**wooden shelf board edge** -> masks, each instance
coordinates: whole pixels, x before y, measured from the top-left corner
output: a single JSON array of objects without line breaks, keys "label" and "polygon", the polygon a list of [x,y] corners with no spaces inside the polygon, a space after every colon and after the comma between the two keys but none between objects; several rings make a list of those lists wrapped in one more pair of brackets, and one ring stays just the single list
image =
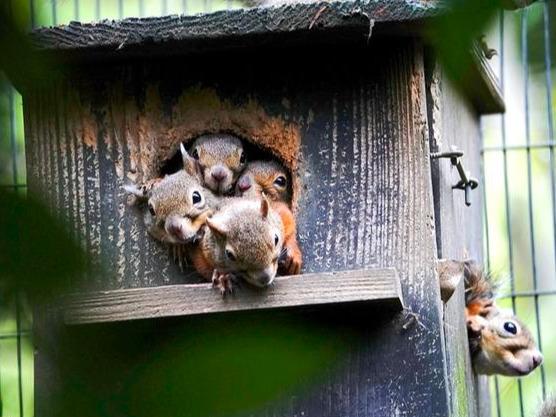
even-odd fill
[{"label": "wooden shelf board edge", "polygon": [[333,272],[304,274],[299,276],[278,277],[270,288],[259,290],[251,288],[244,284],[231,295],[223,297],[209,284],[191,284],[92,292],[69,295],[63,298],[62,309],[64,322],[71,325],[93,323],[119,322],[133,320],[183,316],[239,311],[275,309],[351,303],[372,302],[384,303],[397,310],[404,308],[399,278],[396,269],[390,268]]}]

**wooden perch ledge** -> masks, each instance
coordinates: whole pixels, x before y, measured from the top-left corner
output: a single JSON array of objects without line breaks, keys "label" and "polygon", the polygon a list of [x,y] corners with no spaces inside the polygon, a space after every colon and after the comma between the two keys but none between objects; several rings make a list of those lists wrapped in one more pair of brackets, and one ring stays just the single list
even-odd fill
[{"label": "wooden perch ledge", "polygon": [[78,324],[125,321],[143,319],[215,313],[220,312],[319,306],[319,305],[370,302],[384,304],[393,309],[402,310],[403,304],[398,273],[392,268],[322,273],[316,273],[287,277],[278,277],[272,287],[262,290],[257,290],[244,285],[231,295],[224,298],[209,284],[177,285],[95,292],[71,295],[64,299],[63,316],[66,324]]}]

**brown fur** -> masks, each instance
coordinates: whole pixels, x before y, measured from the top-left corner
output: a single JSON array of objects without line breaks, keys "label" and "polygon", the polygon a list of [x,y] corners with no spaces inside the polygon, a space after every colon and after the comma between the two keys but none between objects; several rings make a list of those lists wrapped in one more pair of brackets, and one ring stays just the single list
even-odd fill
[{"label": "brown fur", "polygon": [[[225,194],[231,191],[239,175],[245,166],[245,161],[242,161],[243,147],[241,140],[235,136],[223,133],[207,134],[198,137],[192,144],[188,154],[197,159],[198,169],[198,177],[202,184],[218,194]],[[218,182],[212,176],[218,169],[225,175],[224,179]]]},{"label": "brown fur", "polygon": [[538,417],[556,417],[556,395],[553,395],[553,396],[547,399],[542,405],[537,416]]},{"label": "brown fur", "polygon": [[[471,261],[464,261],[463,267],[465,286],[466,316],[471,354],[473,359],[475,369],[478,373],[491,374],[500,374],[510,376],[521,376],[532,372],[542,360],[542,356],[536,348],[533,336],[527,328],[511,311],[500,309],[495,302],[496,285],[492,277],[487,274],[475,263]],[[512,324],[517,330],[514,335],[505,330],[506,323]]]},{"label": "brown fur", "polygon": [[[254,161],[248,163],[245,169],[240,176],[236,185],[235,194],[238,196],[258,198],[263,192],[271,201],[280,201],[291,205],[291,181],[287,171],[282,165],[275,161]],[[239,181],[247,179],[252,188],[243,193],[239,188]],[[275,182],[279,176],[283,176],[286,180],[286,184],[283,188],[278,186]]]},{"label": "brown fur", "polygon": [[[147,200],[144,217],[149,232],[155,239],[168,243],[188,243],[195,240],[216,202],[215,198],[209,190],[204,189],[194,176],[183,170],[160,179],[152,180],[142,185],[126,189],[131,193],[143,200]],[[181,240],[168,231],[173,224],[179,224],[183,231],[184,240]],[[201,203],[193,204],[193,196],[194,191],[202,197]],[[149,211],[153,210],[154,215]]]},{"label": "brown fur", "polygon": [[[272,208],[266,200],[249,200],[238,198],[228,198],[223,201],[221,207],[215,215],[207,221],[207,228],[199,244],[192,248],[190,256],[193,264],[197,271],[207,280],[214,279],[214,270],[221,274],[231,274],[241,276],[248,282],[257,286],[265,286],[271,282],[259,284],[258,277],[265,271],[270,275],[275,276],[278,264],[278,258],[284,244],[284,229],[278,213]],[[234,261],[229,258],[226,251],[230,251],[236,259]],[[278,245],[274,243],[274,237],[278,237]]]},{"label": "brown fur", "polygon": [[[236,195],[253,198],[257,198],[264,194],[271,200],[272,208],[278,212],[282,221],[284,228],[284,247],[286,250],[285,258],[280,264],[279,273],[285,275],[296,275],[300,273],[302,262],[302,254],[297,241],[296,234],[296,225],[295,218],[290,208],[291,200],[289,191],[291,186],[288,174],[285,168],[275,161],[255,161],[249,163],[236,184]],[[239,188],[239,182],[246,178],[252,186],[246,192],[242,192]],[[280,176],[284,176],[287,182],[285,187],[278,187],[275,183],[276,178]]]}]

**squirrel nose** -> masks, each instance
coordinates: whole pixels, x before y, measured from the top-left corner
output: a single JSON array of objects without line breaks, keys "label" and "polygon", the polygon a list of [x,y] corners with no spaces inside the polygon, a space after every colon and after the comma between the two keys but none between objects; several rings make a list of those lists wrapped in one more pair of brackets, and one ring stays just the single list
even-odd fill
[{"label": "squirrel nose", "polygon": [[184,239],[184,231],[182,225],[178,223],[170,223],[168,227],[168,233],[182,240]]},{"label": "squirrel nose", "polygon": [[533,364],[533,368],[535,368],[540,365],[543,361],[543,355],[539,352],[538,351],[534,353],[532,358]]},{"label": "squirrel nose", "polygon": [[251,184],[249,178],[247,177],[242,177],[238,182],[238,187],[241,192],[244,192],[251,188]]},{"label": "squirrel nose", "polygon": [[225,179],[227,174],[224,168],[222,167],[216,167],[212,170],[211,175],[215,181],[220,182]]}]

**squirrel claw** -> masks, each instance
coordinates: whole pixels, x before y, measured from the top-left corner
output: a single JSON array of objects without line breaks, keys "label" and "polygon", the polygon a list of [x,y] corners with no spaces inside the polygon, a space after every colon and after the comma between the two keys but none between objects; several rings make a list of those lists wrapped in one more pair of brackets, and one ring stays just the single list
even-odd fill
[{"label": "squirrel claw", "polygon": [[222,273],[214,270],[212,278],[212,282],[213,288],[217,288],[220,292],[224,298],[227,294],[232,294],[233,290],[233,278],[232,274],[228,273]]},{"label": "squirrel claw", "polygon": [[285,248],[284,252],[279,261],[279,268],[281,273],[285,275],[299,275],[301,268],[301,254],[297,251],[293,251],[289,248]]}]

